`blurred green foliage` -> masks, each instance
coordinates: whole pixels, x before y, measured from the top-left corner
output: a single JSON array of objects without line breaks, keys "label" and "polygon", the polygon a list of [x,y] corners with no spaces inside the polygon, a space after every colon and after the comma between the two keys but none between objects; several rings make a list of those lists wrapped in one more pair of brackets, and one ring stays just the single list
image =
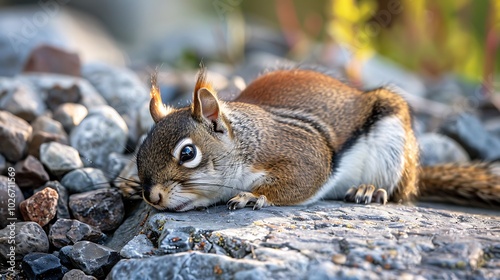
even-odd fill
[{"label": "blurred green foliage", "polygon": [[331,0],[329,9],[331,13],[327,29],[332,39],[337,43],[348,47],[352,52],[356,60],[363,61],[376,52],[381,54],[413,70],[430,77],[435,77],[448,72],[453,72],[472,80],[482,80],[493,74],[494,69],[500,65],[500,58],[497,54],[500,37],[500,0],[441,0],[437,1],[429,0]]}]

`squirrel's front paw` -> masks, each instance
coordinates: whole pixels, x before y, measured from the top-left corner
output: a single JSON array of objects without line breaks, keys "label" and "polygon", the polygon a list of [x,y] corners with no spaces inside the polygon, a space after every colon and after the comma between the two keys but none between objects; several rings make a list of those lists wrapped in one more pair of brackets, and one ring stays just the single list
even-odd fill
[{"label": "squirrel's front paw", "polygon": [[258,210],[264,207],[272,205],[268,202],[267,197],[263,195],[257,196],[252,193],[248,192],[242,192],[237,195],[231,199],[229,200],[227,204],[229,209],[232,210],[243,208],[247,206],[253,206],[253,210]]},{"label": "squirrel's front paw", "polygon": [[353,187],[348,190],[345,195],[344,200],[348,202],[354,202],[358,204],[368,204],[373,201],[377,203],[383,204],[387,204],[388,196],[386,190],[381,188],[377,189],[372,185],[364,185],[364,184],[357,187]]}]

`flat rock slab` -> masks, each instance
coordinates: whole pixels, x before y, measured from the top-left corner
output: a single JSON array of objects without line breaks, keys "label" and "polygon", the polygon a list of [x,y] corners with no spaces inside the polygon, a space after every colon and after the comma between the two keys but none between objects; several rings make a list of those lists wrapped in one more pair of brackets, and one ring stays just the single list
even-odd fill
[{"label": "flat rock slab", "polygon": [[125,273],[134,279],[154,279],[158,274],[172,276],[176,275],[183,279],[202,277],[228,279],[243,277],[247,279],[281,278],[296,279],[320,279],[337,277],[359,279],[400,279],[423,279],[447,277],[458,278],[494,279],[500,275],[500,212],[477,210],[475,214],[442,209],[391,204],[383,206],[377,205],[357,205],[331,201],[324,201],[309,206],[287,207],[270,207],[257,211],[249,209],[230,211],[224,206],[211,207],[204,210],[181,213],[157,213],[151,210],[142,231],[152,242],[154,249],[140,258],[122,260],[112,270],[107,279],[120,279]]}]

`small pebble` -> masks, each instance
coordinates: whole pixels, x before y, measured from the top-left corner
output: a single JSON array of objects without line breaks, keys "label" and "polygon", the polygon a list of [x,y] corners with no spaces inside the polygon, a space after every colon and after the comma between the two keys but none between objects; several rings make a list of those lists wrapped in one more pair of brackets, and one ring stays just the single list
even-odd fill
[{"label": "small pebble", "polygon": [[77,150],[70,146],[65,145],[55,142],[51,142],[42,144],[40,148],[40,157],[41,161],[47,168],[51,173],[57,177],[61,177],[68,172],[78,168],[84,167]]},{"label": "small pebble", "polygon": [[25,159],[20,161],[14,166],[16,174],[16,182],[20,188],[35,188],[39,187],[49,180],[49,175],[48,175],[40,161],[39,161],[34,157],[30,155]]},{"label": "small pebble", "polygon": [[62,278],[64,274],[64,269],[60,262],[59,258],[58,258],[52,254],[42,253],[35,252],[37,253],[30,253],[24,257],[22,263],[22,267],[23,271],[29,279],[52,280],[57,280]]},{"label": "small pebble", "polygon": [[22,215],[24,220],[31,221],[38,223],[42,227],[49,223],[55,216],[57,212],[57,207],[58,195],[57,191],[51,188],[46,188],[41,191],[34,194],[29,198],[23,201],[19,206]]},{"label": "small pebble", "polygon": [[68,245],[72,245],[79,241],[85,240],[94,242],[99,243],[103,241],[107,237],[100,230],[89,225],[81,222],[77,220],[65,219],[58,219],[52,226],[49,232],[49,240],[54,247],[58,248],[58,249]]},{"label": "small pebble", "polygon": [[102,278],[106,276],[114,265],[120,260],[120,256],[118,252],[111,249],[105,246],[100,245],[87,241],[80,241],[75,244],[69,254],[72,263],[78,268],[87,274],[92,275],[98,278]]},{"label": "small pebble", "polygon": [[11,162],[16,162],[24,157],[27,151],[28,143],[32,133],[32,128],[29,123],[22,119],[6,111],[0,111],[0,139],[2,139],[0,142],[0,153],[4,155],[7,160]]},{"label": "small pebble", "polygon": [[66,174],[61,180],[61,184],[64,185],[70,194],[79,193],[105,188],[110,188],[109,180],[100,169],[87,167],[89,168],[84,168],[76,169]]}]

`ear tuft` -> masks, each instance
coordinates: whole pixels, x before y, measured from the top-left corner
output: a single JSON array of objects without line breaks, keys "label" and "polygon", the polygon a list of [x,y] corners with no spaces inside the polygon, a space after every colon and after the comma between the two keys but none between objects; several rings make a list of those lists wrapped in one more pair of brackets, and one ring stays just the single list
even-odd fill
[{"label": "ear tuft", "polygon": [[220,108],[219,103],[217,98],[209,89],[205,88],[200,88],[194,95],[194,100],[192,110],[193,116],[198,119],[202,119],[203,118],[207,119],[211,121],[215,121],[219,118],[220,112]]},{"label": "ear tuft", "polygon": [[150,97],[151,97],[150,104],[150,113],[155,123],[157,123],[163,118],[169,114],[173,109],[164,105],[161,98],[161,93],[158,86],[157,81],[157,72],[156,72],[152,74],[151,80],[151,84]]}]

